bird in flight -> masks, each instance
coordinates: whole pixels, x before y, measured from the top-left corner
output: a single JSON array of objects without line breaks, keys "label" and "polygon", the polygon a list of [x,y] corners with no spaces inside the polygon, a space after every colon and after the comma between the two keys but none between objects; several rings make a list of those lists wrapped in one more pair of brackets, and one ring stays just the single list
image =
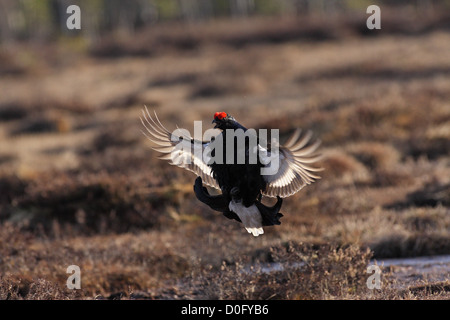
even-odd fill
[{"label": "bird in flight", "polygon": [[[266,137],[252,129],[245,128],[230,115],[224,112],[215,112],[212,123],[222,132],[208,141],[195,140],[185,131],[178,129],[171,132],[162,124],[155,111],[153,117],[146,107],[142,112],[141,121],[146,130],[142,131],[146,137],[158,146],[153,148],[164,155],[159,159],[168,160],[172,164],[190,171],[197,175],[194,185],[194,191],[198,200],[208,205],[211,209],[221,212],[228,218],[242,222],[247,231],[256,236],[264,233],[263,226],[280,225],[279,219],[284,215],[280,211],[283,199],[296,193],[309,184],[321,178],[315,174],[323,169],[313,165],[322,157],[316,151],[320,144],[319,140],[311,141],[312,135],[310,131],[304,133],[297,128],[284,145],[280,145],[277,140],[266,141]],[[267,206],[261,202],[263,196],[278,199],[272,207]],[[204,184],[222,192],[218,195],[210,195]]]}]

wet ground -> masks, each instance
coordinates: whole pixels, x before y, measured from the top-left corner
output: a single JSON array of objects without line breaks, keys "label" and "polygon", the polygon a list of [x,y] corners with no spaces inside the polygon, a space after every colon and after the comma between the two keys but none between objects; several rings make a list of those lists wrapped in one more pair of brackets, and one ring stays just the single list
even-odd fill
[{"label": "wet ground", "polygon": [[399,288],[405,288],[409,287],[420,286],[426,283],[445,283],[450,286],[450,255],[442,255],[438,256],[431,256],[408,258],[401,258],[378,260],[375,262],[379,265],[389,269],[396,280],[396,286]]}]

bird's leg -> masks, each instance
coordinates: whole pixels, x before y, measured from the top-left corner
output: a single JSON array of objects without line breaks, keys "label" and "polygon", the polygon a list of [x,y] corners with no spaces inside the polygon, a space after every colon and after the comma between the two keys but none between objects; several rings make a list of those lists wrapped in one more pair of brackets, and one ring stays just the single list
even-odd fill
[{"label": "bird's leg", "polygon": [[234,202],[239,202],[241,201],[240,196],[240,189],[238,187],[234,187],[230,190],[230,194]]}]

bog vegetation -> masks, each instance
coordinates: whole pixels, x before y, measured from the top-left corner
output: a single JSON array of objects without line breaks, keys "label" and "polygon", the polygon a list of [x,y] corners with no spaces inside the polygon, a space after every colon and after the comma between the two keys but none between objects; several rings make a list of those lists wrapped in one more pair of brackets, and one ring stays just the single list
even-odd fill
[{"label": "bog vegetation", "polygon": [[[305,16],[283,15],[283,9],[263,17],[257,12],[276,2],[254,1],[242,18],[201,19],[185,24],[190,15],[178,11],[175,1],[151,1],[163,22],[118,32],[69,35],[53,34],[45,24],[33,30],[19,25],[2,32],[0,72],[0,299],[378,299],[449,299],[448,268],[446,280],[421,277],[398,278],[396,267],[382,267],[382,290],[368,290],[366,267],[377,259],[450,254],[450,54],[450,38],[446,2],[421,1],[425,7],[401,6],[383,10],[382,30],[370,34],[365,27],[365,10],[357,14],[344,10],[330,19],[320,8]],[[265,229],[265,235],[254,239],[239,225],[196,201],[192,188],[195,176],[159,160],[140,130],[139,114],[144,105],[155,110],[169,129],[192,128],[194,120],[202,120],[206,129],[215,111],[227,111],[251,128],[279,128],[282,140],[296,128],[310,129],[321,141],[324,157],[322,179],[284,201],[282,225]],[[41,14],[41,3],[59,3],[54,1],[0,1],[18,14]],[[81,269],[82,286],[80,290],[66,289],[66,267],[77,264]],[[97,29],[81,28],[86,33],[108,27],[103,19]],[[230,13],[232,1],[216,1]],[[26,41],[38,37],[33,32],[42,33],[41,41]],[[279,3],[311,3],[307,1],[283,1]]]}]

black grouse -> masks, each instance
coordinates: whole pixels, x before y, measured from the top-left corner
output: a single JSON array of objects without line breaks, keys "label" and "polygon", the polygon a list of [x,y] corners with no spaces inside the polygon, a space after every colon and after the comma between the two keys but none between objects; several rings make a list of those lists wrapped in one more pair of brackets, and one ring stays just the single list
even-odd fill
[{"label": "black grouse", "polygon": [[[215,112],[213,122],[215,127],[223,131],[209,141],[201,141],[191,138],[187,130],[178,129],[171,133],[162,125],[155,112],[153,118],[146,107],[141,121],[149,135],[144,132],[147,138],[159,146],[153,149],[165,154],[161,159],[168,160],[173,164],[193,172],[198,176],[194,184],[194,191],[198,199],[214,210],[222,212],[226,217],[243,223],[246,230],[256,236],[264,233],[262,226],[280,225],[279,219],[283,216],[279,211],[281,207],[283,198],[293,195],[305,186],[320,178],[313,173],[323,170],[309,165],[318,161],[322,157],[316,151],[320,144],[319,139],[310,144],[312,134],[309,130],[304,136],[298,128],[283,146],[278,143],[277,139],[272,139],[267,143],[268,138],[256,133],[254,129],[247,129],[240,124],[230,115],[224,112]],[[270,208],[261,202],[263,196],[277,198],[276,204]],[[221,191],[221,195],[210,195],[203,183]]]}]

